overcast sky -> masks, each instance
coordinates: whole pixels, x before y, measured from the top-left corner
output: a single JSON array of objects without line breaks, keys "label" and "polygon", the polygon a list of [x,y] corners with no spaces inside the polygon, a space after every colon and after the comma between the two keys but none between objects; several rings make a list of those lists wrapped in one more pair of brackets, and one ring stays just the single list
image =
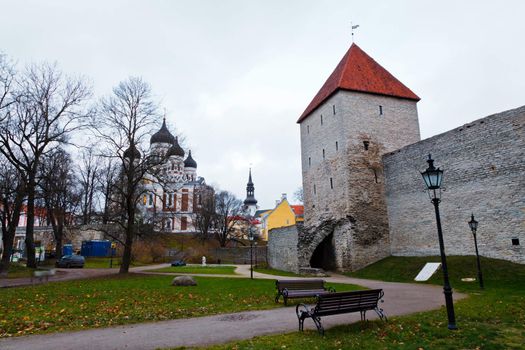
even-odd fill
[{"label": "overcast sky", "polygon": [[356,44],[421,97],[418,107],[422,137],[426,138],[488,115],[525,104],[525,1],[519,1],[363,1],[246,1],[194,1],[128,1],[88,1],[0,0],[0,50],[22,64],[34,61],[56,61],[66,73],[86,75],[93,82],[97,96],[109,93],[112,87],[129,76],[140,76],[150,83],[156,96],[167,110],[167,122],[184,135],[198,165],[198,173],[210,183],[245,197],[248,168],[252,164],[256,197],[263,208],[271,207],[284,191],[291,195],[301,184],[299,128],[296,121],[352,43],[349,23],[360,24],[355,36]]}]

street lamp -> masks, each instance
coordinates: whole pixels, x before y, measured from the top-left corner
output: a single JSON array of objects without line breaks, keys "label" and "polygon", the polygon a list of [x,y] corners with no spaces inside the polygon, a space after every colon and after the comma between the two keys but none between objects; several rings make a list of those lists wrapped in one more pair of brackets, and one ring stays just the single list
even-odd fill
[{"label": "street lamp", "polygon": [[476,255],[477,261],[478,278],[480,287],[482,289],[484,289],[484,287],[481,269],[479,256],[477,242],[477,234],[476,236],[478,223],[479,222],[474,219],[474,215],[472,213],[471,217],[471,221],[467,222],[472,232],[474,238]]},{"label": "street lamp", "polygon": [[253,279],[253,249],[254,233],[254,229],[252,225],[250,225],[249,228],[249,236],[248,236],[250,243],[250,278]]},{"label": "street lamp", "polygon": [[441,259],[444,283],[444,292],[447,312],[448,320],[448,329],[453,330],[457,329],[455,321],[455,317],[452,293],[452,290],[449,281],[448,271],[445,252],[442,230],[440,218],[439,207],[441,191],[440,190],[443,177],[443,170],[434,167],[434,161],[429,153],[427,162],[429,167],[423,172],[421,174],[427,187],[429,195],[434,206],[438,233]]}]

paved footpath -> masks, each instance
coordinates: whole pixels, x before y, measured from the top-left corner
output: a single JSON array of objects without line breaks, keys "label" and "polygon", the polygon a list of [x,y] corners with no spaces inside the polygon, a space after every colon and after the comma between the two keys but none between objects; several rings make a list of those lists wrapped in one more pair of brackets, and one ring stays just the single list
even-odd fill
[{"label": "paved footpath", "polygon": [[[244,312],[202,317],[138,324],[80,331],[0,339],[0,350],[22,349],[41,350],[48,349],[102,350],[109,349],[121,349],[138,350],[186,346],[202,346],[249,338],[256,336],[297,331],[298,324],[294,306],[269,310]],[[351,278],[340,275],[333,275],[324,279],[330,282],[355,284],[370,288],[383,288],[385,292],[384,302],[381,306],[389,317],[440,308],[444,303],[442,287],[418,284],[394,283]],[[322,321],[325,328],[359,321],[359,313],[324,317]],[[237,273],[249,277],[249,266],[242,265],[237,268]],[[255,278],[275,279],[280,277],[253,272]],[[304,328],[315,329],[312,321],[307,319]],[[454,293],[455,301],[466,296],[458,293]],[[374,311],[367,314],[370,319],[376,318]],[[147,273],[142,267],[138,272]],[[289,280],[294,277],[281,277]]]}]

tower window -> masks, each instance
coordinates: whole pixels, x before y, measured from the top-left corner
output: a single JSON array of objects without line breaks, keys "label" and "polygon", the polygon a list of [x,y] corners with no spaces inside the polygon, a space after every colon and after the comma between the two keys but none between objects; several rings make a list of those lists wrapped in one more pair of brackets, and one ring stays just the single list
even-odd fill
[{"label": "tower window", "polygon": [[330,178],[330,185],[331,189],[335,188],[333,186],[333,180],[334,179]]},{"label": "tower window", "polygon": [[519,246],[520,244],[519,239],[517,238],[512,238],[512,245],[515,246]]},{"label": "tower window", "polygon": [[378,183],[378,178],[376,169],[373,169],[375,181],[375,183]]},{"label": "tower window", "polygon": [[151,192],[148,196],[148,204],[149,206],[153,206],[153,198],[154,198],[152,193]]},{"label": "tower window", "polygon": [[367,150],[369,149],[369,141],[365,140],[364,142],[363,140],[363,144],[366,151]]},{"label": "tower window", "polygon": [[335,116],[336,113],[336,109],[334,104],[333,106],[333,113]]},{"label": "tower window", "polygon": [[316,193],[316,186],[314,183],[313,190],[315,196]]},{"label": "tower window", "polygon": [[325,159],[325,149],[323,149],[322,152],[323,159]]},{"label": "tower window", "polygon": [[321,113],[320,118],[321,125],[323,125],[323,116]]},{"label": "tower window", "polygon": [[383,106],[381,105],[379,105],[379,115],[383,115]]},{"label": "tower window", "polygon": [[310,168],[311,165],[311,157],[308,158],[308,164]]},{"label": "tower window", "polygon": [[307,126],[307,134],[309,134],[310,129],[308,124]]},{"label": "tower window", "polygon": [[335,144],[335,148],[337,152],[338,150],[338,142],[336,141]]}]

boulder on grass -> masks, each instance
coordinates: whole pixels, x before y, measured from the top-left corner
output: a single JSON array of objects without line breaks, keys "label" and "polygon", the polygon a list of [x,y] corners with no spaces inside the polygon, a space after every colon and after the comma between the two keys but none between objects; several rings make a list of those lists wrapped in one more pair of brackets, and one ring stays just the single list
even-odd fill
[{"label": "boulder on grass", "polygon": [[189,276],[178,276],[173,279],[172,284],[174,286],[195,286],[198,284],[197,283],[193,277]]}]

